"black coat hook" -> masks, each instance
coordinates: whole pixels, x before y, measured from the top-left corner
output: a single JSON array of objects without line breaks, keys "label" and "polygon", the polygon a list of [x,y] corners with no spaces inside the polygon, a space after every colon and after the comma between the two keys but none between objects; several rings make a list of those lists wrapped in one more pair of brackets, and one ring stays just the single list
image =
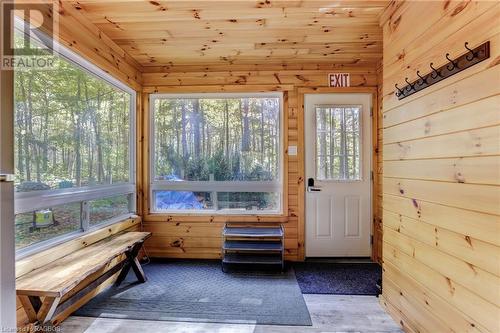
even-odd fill
[{"label": "black coat hook", "polygon": [[[405,78],[405,83],[399,82],[395,86],[394,92],[398,99],[401,100],[431,86],[458,73],[483,61],[490,58],[490,41],[486,41],[479,45],[474,47],[469,47],[471,44],[469,42],[463,41],[466,51],[462,51],[460,55],[455,57],[452,53],[445,53],[447,61],[446,61],[438,67],[434,67],[435,62],[429,62],[430,70],[421,69],[421,71],[416,70],[416,77]],[[398,84],[402,86],[402,88],[398,88]]]},{"label": "black coat hook", "polygon": [[471,49],[468,46],[468,42],[465,42],[464,47],[465,45],[465,48],[471,53],[467,55],[466,54],[466,58],[468,61],[472,61],[476,56],[475,52]]},{"label": "black coat hook", "polygon": [[396,94],[398,97],[404,94],[404,92],[399,88],[397,84],[395,84],[395,88],[399,91],[397,92],[396,93]]},{"label": "black coat hook", "polygon": [[436,78],[441,76],[441,75],[439,71],[437,71],[437,69],[433,67],[433,63],[431,61],[430,66],[431,68],[436,75],[434,77],[433,73],[431,73],[431,77],[434,79],[436,79]]},{"label": "black coat hook", "polygon": [[405,81],[407,84],[406,90],[407,89],[408,91],[412,91],[410,90],[414,89],[414,85],[410,82],[409,81],[407,77],[406,76]]},{"label": "black coat hook", "polygon": [[426,84],[427,83],[427,79],[426,77],[422,77],[420,74],[420,71],[417,71],[417,75],[420,79],[421,80],[419,84],[420,85]]},{"label": "black coat hook", "polygon": [[[454,60],[449,57],[450,55],[448,52],[445,57],[446,57],[446,58],[450,63],[451,64],[447,65],[447,69],[450,71],[454,70],[457,67]],[[452,66],[450,69],[450,65]]]}]

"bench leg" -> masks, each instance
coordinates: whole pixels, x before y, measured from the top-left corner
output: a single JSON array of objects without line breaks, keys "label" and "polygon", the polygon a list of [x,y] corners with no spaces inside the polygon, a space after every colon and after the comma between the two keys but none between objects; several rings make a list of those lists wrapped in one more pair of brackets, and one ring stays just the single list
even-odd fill
[{"label": "bench leg", "polygon": [[45,324],[50,322],[55,311],[60,301],[60,297],[51,297],[47,296],[43,298],[43,302],[39,297],[31,296],[20,295],[18,296],[30,322],[30,323],[34,323]]},{"label": "bench leg", "polygon": [[40,309],[37,314],[37,318],[40,324],[45,324],[51,321],[53,315],[56,309],[59,304],[61,298],[59,297],[52,297],[46,296],[43,301],[41,306]]},{"label": "bench leg", "polygon": [[127,262],[120,273],[116,281],[115,285],[120,285],[126,277],[131,268],[132,268],[138,280],[142,283],[146,282],[147,279],[137,257],[138,253],[141,248],[143,243],[142,242],[136,244],[131,250],[126,252],[127,259],[126,260]]},{"label": "bench leg", "polygon": [[147,277],[146,277],[141,265],[137,257],[135,257],[132,263],[132,267],[137,278],[141,283],[143,283],[147,281]]},{"label": "bench leg", "polygon": [[39,298],[37,296],[36,298],[31,296],[22,295],[18,295],[19,299],[28,318],[30,323],[35,323],[37,320],[37,313],[41,305],[39,304],[40,302]]}]

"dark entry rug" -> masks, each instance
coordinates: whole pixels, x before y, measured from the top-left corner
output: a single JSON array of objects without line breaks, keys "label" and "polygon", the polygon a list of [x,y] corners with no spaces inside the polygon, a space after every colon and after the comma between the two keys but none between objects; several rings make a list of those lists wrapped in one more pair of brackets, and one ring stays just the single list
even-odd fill
[{"label": "dark entry rug", "polygon": [[379,295],[379,290],[377,283],[382,275],[381,268],[377,263],[332,263],[310,262],[302,262],[293,264],[296,277],[303,294],[328,294],[351,295]]},{"label": "dark entry rug", "polygon": [[143,267],[148,280],[145,284],[136,283],[132,271],[120,287],[112,287],[96,297],[74,314],[78,316],[138,319],[145,320],[183,321],[286,325],[312,326],[311,318],[292,269],[285,273],[261,272],[244,272],[222,273],[220,261],[155,261]]}]

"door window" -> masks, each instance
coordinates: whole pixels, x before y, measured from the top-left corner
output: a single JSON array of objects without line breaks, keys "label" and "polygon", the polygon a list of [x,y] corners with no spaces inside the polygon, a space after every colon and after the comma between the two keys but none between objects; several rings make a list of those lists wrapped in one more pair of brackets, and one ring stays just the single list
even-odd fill
[{"label": "door window", "polygon": [[316,113],[316,179],[321,180],[346,181],[356,181],[361,180],[361,172],[360,168],[361,162],[360,142],[361,138],[361,106],[345,105],[319,105],[315,107]]}]

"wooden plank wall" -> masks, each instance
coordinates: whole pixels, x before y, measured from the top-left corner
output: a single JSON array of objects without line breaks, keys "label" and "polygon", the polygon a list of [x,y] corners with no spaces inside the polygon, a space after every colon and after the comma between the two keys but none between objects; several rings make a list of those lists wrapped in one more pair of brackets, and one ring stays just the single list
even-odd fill
[{"label": "wooden plank wall", "polygon": [[[58,42],[91,62],[137,91],[141,90],[142,74],[142,66],[118,45],[108,37],[77,10],[70,2],[53,0],[54,7],[49,6],[44,1],[39,9],[43,10],[43,21],[37,23],[41,25],[42,29],[51,36],[55,35]],[[16,8],[30,7],[30,3],[17,2]],[[55,28],[47,23],[52,22],[53,18]],[[36,20],[36,16],[30,19]],[[57,14],[53,15],[54,10]]]},{"label": "wooden plank wall", "polygon": [[[500,95],[500,20],[500,3],[491,1],[443,1],[423,2],[410,1],[391,5],[384,15],[388,19],[383,23],[384,37],[383,89],[383,295],[381,302],[407,332],[500,332]],[[436,68],[446,63],[445,55],[449,52],[452,58],[465,53],[464,42],[476,46],[488,40],[491,42],[491,58],[400,101],[394,95],[394,83],[404,87],[405,77],[412,81],[416,79],[416,70],[426,74],[432,61]]]},{"label": "wooden plank wall", "polygon": [[373,210],[374,214],[373,221],[373,237],[372,260],[381,264],[382,262],[383,236],[383,221],[382,223],[383,215],[382,203],[383,193],[383,160],[382,156],[383,146],[383,103],[382,99],[383,95],[383,66],[382,61],[378,64],[376,71],[377,75],[377,105],[378,109],[375,111],[377,116],[377,136],[376,134],[377,142],[375,150],[375,156],[374,171],[376,174],[374,181],[376,182],[374,195],[375,197]]},{"label": "wooden plank wall", "polygon": [[[326,87],[328,73],[334,71],[351,72],[351,86],[377,87],[377,68],[359,67],[354,66],[348,67],[332,64],[326,65],[290,65],[281,67],[261,65],[208,66],[203,68],[181,67],[172,66],[164,68],[158,67],[152,68],[146,67],[143,76],[144,92],[163,91],[192,92],[207,91],[246,91],[285,90],[285,146],[298,145],[298,156],[286,156],[285,161],[287,195],[285,205],[289,207],[285,213],[287,220],[285,224],[286,260],[302,260],[304,256],[303,238],[304,232],[304,202],[300,199],[304,181],[303,154],[303,117],[298,104],[297,87]],[[154,235],[145,243],[148,253],[155,257],[194,258],[220,258],[221,238],[221,227],[230,217],[206,217],[172,216],[157,214],[151,215],[147,210],[148,203],[144,203],[144,231],[151,231]],[[245,221],[266,221],[265,217],[248,217]],[[148,111],[146,106],[143,114],[146,120]],[[281,221],[278,219],[266,218],[271,221]],[[145,185],[149,182],[147,178],[143,180]],[[147,100],[147,93],[142,99]],[[143,149],[147,151],[147,144]]]}]

